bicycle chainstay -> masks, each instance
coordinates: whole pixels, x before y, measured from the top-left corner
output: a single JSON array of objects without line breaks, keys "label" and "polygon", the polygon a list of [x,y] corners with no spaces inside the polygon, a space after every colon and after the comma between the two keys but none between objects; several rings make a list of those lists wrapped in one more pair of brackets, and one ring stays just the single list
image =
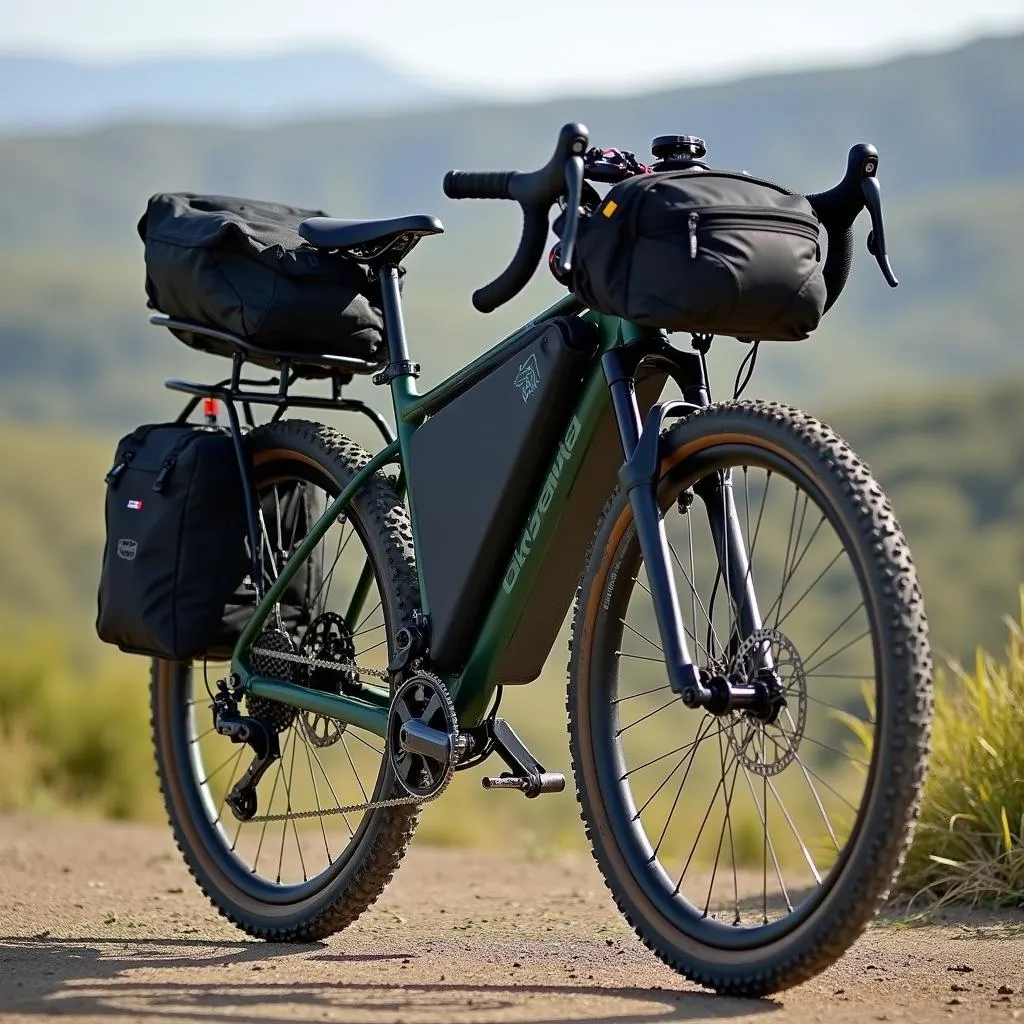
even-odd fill
[{"label": "bicycle chainstay", "polygon": [[[441,796],[451,780],[452,773],[438,791],[428,796],[422,797],[408,795],[313,811],[291,811],[282,814],[253,816],[246,823],[264,823],[321,817],[375,810],[390,807],[429,803]],[[313,668],[322,668],[337,671],[353,670],[358,674],[370,676],[390,683],[390,676],[386,670],[369,668],[350,662],[327,661],[295,653],[275,651],[255,647],[250,649],[251,653],[263,654],[277,659],[306,665]],[[444,686],[439,677],[418,667],[415,663],[412,667],[415,673],[428,676],[439,685]]]}]

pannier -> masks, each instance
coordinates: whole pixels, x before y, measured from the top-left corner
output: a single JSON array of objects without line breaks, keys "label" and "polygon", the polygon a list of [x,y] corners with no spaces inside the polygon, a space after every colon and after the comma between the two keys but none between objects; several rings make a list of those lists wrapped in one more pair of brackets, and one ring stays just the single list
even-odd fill
[{"label": "pannier", "polygon": [[796,340],[805,338],[819,325],[826,298],[819,243],[819,222],[806,198],[749,175],[696,168],[634,175],[611,188],[592,216],[580,223],[572,290],[593,309],[644,325],[669,330],[732,336],[747,340]]},{"label": "pannier", "polygon": [[[263,348],[298,353],[330,353],[381,363],[387,358],[378,290],[360,264],[342,254],[317,250],[300,239],[298,223],[323,212],[234,197],[185,193],[154,194],[137,228],[145,245],[146,289],[150,307],[167,314],[227,331]],[[204,351],[221,351],[208,335],[175,329],[177,338]]]},{"label": "pannier", "polygon": [[[142,425],[119,442],[112,470],[107,474],[106,539],[99,590],[97,628],[100,638],[126,651],[176,660],[228,657],[255,605],[240,475],[230,434],[226,429],[179,424]],[[300,481],[286,481],[262,497],[264,582],[275,577],[271,554],[280,562],[297,548],[324,507],[312,497],[316,492]],[[322,583],[322,566],[314,559],[307,559],[287,588],[279,606],[283,628],[300,634],[309,623]]]},{"label": "pannier", "polygon": [[119,442],[113,467],[107,475],[106,536],[98,598],[97,631],[101,639],[125,650],[179,661],[198,657],[221,639],[224,608],[246,573],[244,508],[240,475],[229,431],[214,427],[166,424],[142,426]]}]

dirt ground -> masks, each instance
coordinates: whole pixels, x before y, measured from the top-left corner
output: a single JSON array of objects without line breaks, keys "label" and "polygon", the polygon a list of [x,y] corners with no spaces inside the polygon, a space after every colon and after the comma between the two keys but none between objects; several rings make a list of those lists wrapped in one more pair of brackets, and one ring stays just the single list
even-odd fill
[{"label": "dirt ground", "polygon": [[817,979],[772,1000],[718,999],[685,982],[649,953],[620,919],[589,857],[533,862],[415,845],[386,894],[355,926],[326,942],[298,947],[251,943],[218,916],[189,878],[166,828],[0,817],[0,1021],[14,1023],[59,1016],[65,1021],[262,1022],[438,1022],[698,1021],[715,1019],[789,1021],[1024,1021],[1024,914],[958,913],[932,925],[909,927],[889,918],[875,926],[842,961]]}]

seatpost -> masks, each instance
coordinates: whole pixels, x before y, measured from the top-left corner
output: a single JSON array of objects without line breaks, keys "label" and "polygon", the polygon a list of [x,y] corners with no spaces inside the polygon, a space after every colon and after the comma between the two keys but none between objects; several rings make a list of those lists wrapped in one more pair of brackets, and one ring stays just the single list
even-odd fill
[{"label": "seatpost", "polygon": [[386,264],[379,269],[379,281],[381,290],[386,339],[389,352],[389,362],[392,366],[409,362],[409,355],[406,338],[399,285],[399,270],[396,265]]}]

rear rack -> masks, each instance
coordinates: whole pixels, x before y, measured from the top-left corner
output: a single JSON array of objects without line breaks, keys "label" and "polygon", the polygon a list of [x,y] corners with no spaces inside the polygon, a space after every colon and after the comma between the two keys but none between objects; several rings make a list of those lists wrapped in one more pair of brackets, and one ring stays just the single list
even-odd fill
[{"label": "rear rack", "polygon": [[[216,398],[224,403],[234,430],[238,427],[235,403],[241,404],[247,426],[255,427],[251,406],[258,405],[277,407],[270,422],[278,421],[289,407],[359,413],[369,418],[388,445],[394,440],[394,433],[386,418],[361,400],[342,397],[342,388],[351,381],[354,374],[369,374],[379,369],[382,363],[324,353],[288,352],[266,349],[234,334],[190,321],[161,314],[152,314],[149,320],[153,325],[183,331],[210,341],[209,346],[186,340],[190,347],[232,358],[231,376],[210,385],[175,378],[165,379],[165,388],[193,396],[179,415],[178,422],[185,422],[204,398]],[[298,379],[329,379],[331,383],[331,398],[290,394],[290,388]],[[273,369],[277,375],[263,380],[242,379],[242,368],[246,362]]]}]

